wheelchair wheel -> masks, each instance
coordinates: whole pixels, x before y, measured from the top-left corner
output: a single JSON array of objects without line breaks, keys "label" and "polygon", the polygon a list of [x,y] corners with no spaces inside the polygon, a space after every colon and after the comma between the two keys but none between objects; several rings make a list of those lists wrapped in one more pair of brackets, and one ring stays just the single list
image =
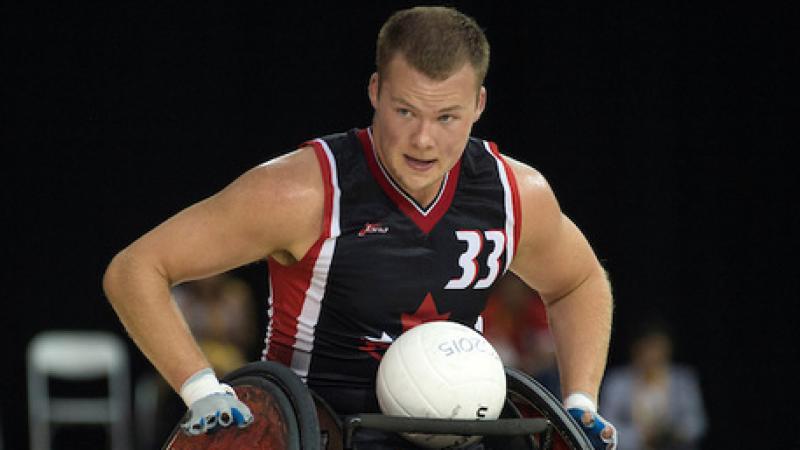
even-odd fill
[{"label": "wheelchair wheel", "polygon": [[315,404],[318,422],[320,430],[320,450],[343,450],[343,424],[341,419],[324,399],[309,388]]},{"label": "wheelchair wheel", "polygon": [[514,368],[506,367],[507,389],[507,400],[514,408],[514,413],[526,418],[534,418],[541,417],[546,419],[550,422],[552,431],[535,437],[534,448],[558,450],[592,450],[592,445],[580,427],[563,407],[560,401],[542,385],[530,376]]},{"label": "wheelchair wheel", "polygon": [[177,424],[163,448],[167,450],[230,450],[243,448],[269,450],[320,450],[320,429],[314,400],[303,382],[288,368],[278,363],[261,361],[248,364],[232,372],[221,380],[232,386],[240,399],[250,408],[255,418],[255,422],[245,429],[225,428],[215,430],[208,434],[197,436],[186,436]]}]

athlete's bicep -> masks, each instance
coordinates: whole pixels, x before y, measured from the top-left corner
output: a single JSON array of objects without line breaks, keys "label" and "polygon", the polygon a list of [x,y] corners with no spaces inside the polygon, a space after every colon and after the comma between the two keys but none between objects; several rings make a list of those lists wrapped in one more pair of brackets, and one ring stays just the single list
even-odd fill
[{"label": "athlete's bicep", "polygon": [[204,277],[231,269],[263,258],[277,252],[299,252],[305,245],[310,246],[319,234],[323,203],[322,188],[317,160],[312,149],[302,149],[250,170],[219,192],[181,211],[146,234],[130,246],[129,251],[156,266],[171,283]]},{"label": "athlete's bicep", "polygon": [[599,268],[599,264],[589,244],[580,230],[567,216],[563,214],[553,193],[546,180],[540,173],[526,165],[512,161],[520,192],[522,223],[520,241],[511,269],[531,286],[537,290],[545,301],[551,301],[562,297],[578,286]]}]

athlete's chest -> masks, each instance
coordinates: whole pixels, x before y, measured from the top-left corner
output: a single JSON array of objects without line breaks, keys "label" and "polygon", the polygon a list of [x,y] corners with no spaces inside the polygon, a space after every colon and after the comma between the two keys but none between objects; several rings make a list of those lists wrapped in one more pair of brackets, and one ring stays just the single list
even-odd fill
[{"label": "athlete's chest", "polygon": [[368,188],[357,191],[357,199],[348,199],[346,193],[342,194],[340,221],[341,234],[337,237],[331,267],[331,277],[341,290],[349,292],[348,298],[366,301],[380,297],[383,304],[392,303],[404,304],[408,300],[432,293],[438,301],[453,296],[464,298],[472,293],[482,297],[505,269],[507,241],[505,230],[506,217],[501,202],[477,202],[467,193],[457,192],[447,211],[440,217],[428,232],[423,230],[418,222],[377,193],[370,194]]},{"label": "athlete's chest", "polygon": [[364,131],[330,141],[330,159],[335,167],[331,177],[334,187],[331,220],[337,232],[330,242],[331,252],[325,302],[338,317],[365,323],[372,323],[377,316],[394,317],[419,313],[419,309],[430,309],[425,315],[438,317],[449,315],[475,318],[483,307],[490,288],[502,274],[513,256],[514,214],[510,209],[510,191],[502,173],[499,157],[490,153],[488,144],[470,141],[462,158],[444,177],[439,194],[431,205],[421,208],[397,186],[376,158],[368,134]]}]

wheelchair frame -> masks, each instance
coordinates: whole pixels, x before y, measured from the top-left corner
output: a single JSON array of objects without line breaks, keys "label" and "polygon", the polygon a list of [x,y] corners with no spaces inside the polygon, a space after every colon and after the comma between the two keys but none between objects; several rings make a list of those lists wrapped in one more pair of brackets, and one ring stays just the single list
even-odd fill
[{"label": "wheelchair frame", "polygon": [[507,386],[506,404],[499,419],[493,420],[462,420],[392,417],[379,414],[359,414],[340,417],[290,369],[276,362],[261,361],[248,364],[228,374],[222,381],[233,386],[241,400],[248,404],[256,417],[254,424],[243,430],[221,429],[199,436],[186,436],[177,424],[162,449],[166,450],[226,450],[244,448],[271,450],[359,450],[354,438],[361,429],[372,429],[387,432],[462,435],[467,436],[482,435],[487,450],[499,449],[508,450],[591,450],[592,446],[580,427],[548,390],[528,375],[514,368],[506,368]]}]

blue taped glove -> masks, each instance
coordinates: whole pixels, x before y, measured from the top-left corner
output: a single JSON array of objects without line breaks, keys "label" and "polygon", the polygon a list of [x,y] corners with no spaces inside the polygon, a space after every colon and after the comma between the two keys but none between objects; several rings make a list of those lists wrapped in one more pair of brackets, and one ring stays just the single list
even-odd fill
[{"label": "blue taped glove", "polygon": [[[618,441],[618,434],[615,427],[596,412],[596,408],[593,401],[587,396],[581,393],[576,393],[568,396],[564,403],[568,412],[581,427],[589,439],[592,445],[595,450],[616,450]],[[602,434],[603,430],[608,427],[611,431],[611,436],[605,439]]]},{"label": "blue taped glove", "polygon": [[214,393],[198,400],[191,405],[189,418],[180,425],[186,433],[192,435],[199,435],[211,430],[218,426],[227,427],[235,423],[241,429],[253,422],[253,416],[248,407],[231,393]]},{"label": "blue taped glove", "polygon": [[197,435],[205,433],[218,427],[227,427],[235,423],[241,429],[253,422],[254,418],[248,407],[236,397],[234,390],[229,386],[218,381],[211,369],[207,368],[197,372],[185,382],[180,392],[181,396],[189,407],[189,417],[180,425],[184,432],[190,435]]}]

